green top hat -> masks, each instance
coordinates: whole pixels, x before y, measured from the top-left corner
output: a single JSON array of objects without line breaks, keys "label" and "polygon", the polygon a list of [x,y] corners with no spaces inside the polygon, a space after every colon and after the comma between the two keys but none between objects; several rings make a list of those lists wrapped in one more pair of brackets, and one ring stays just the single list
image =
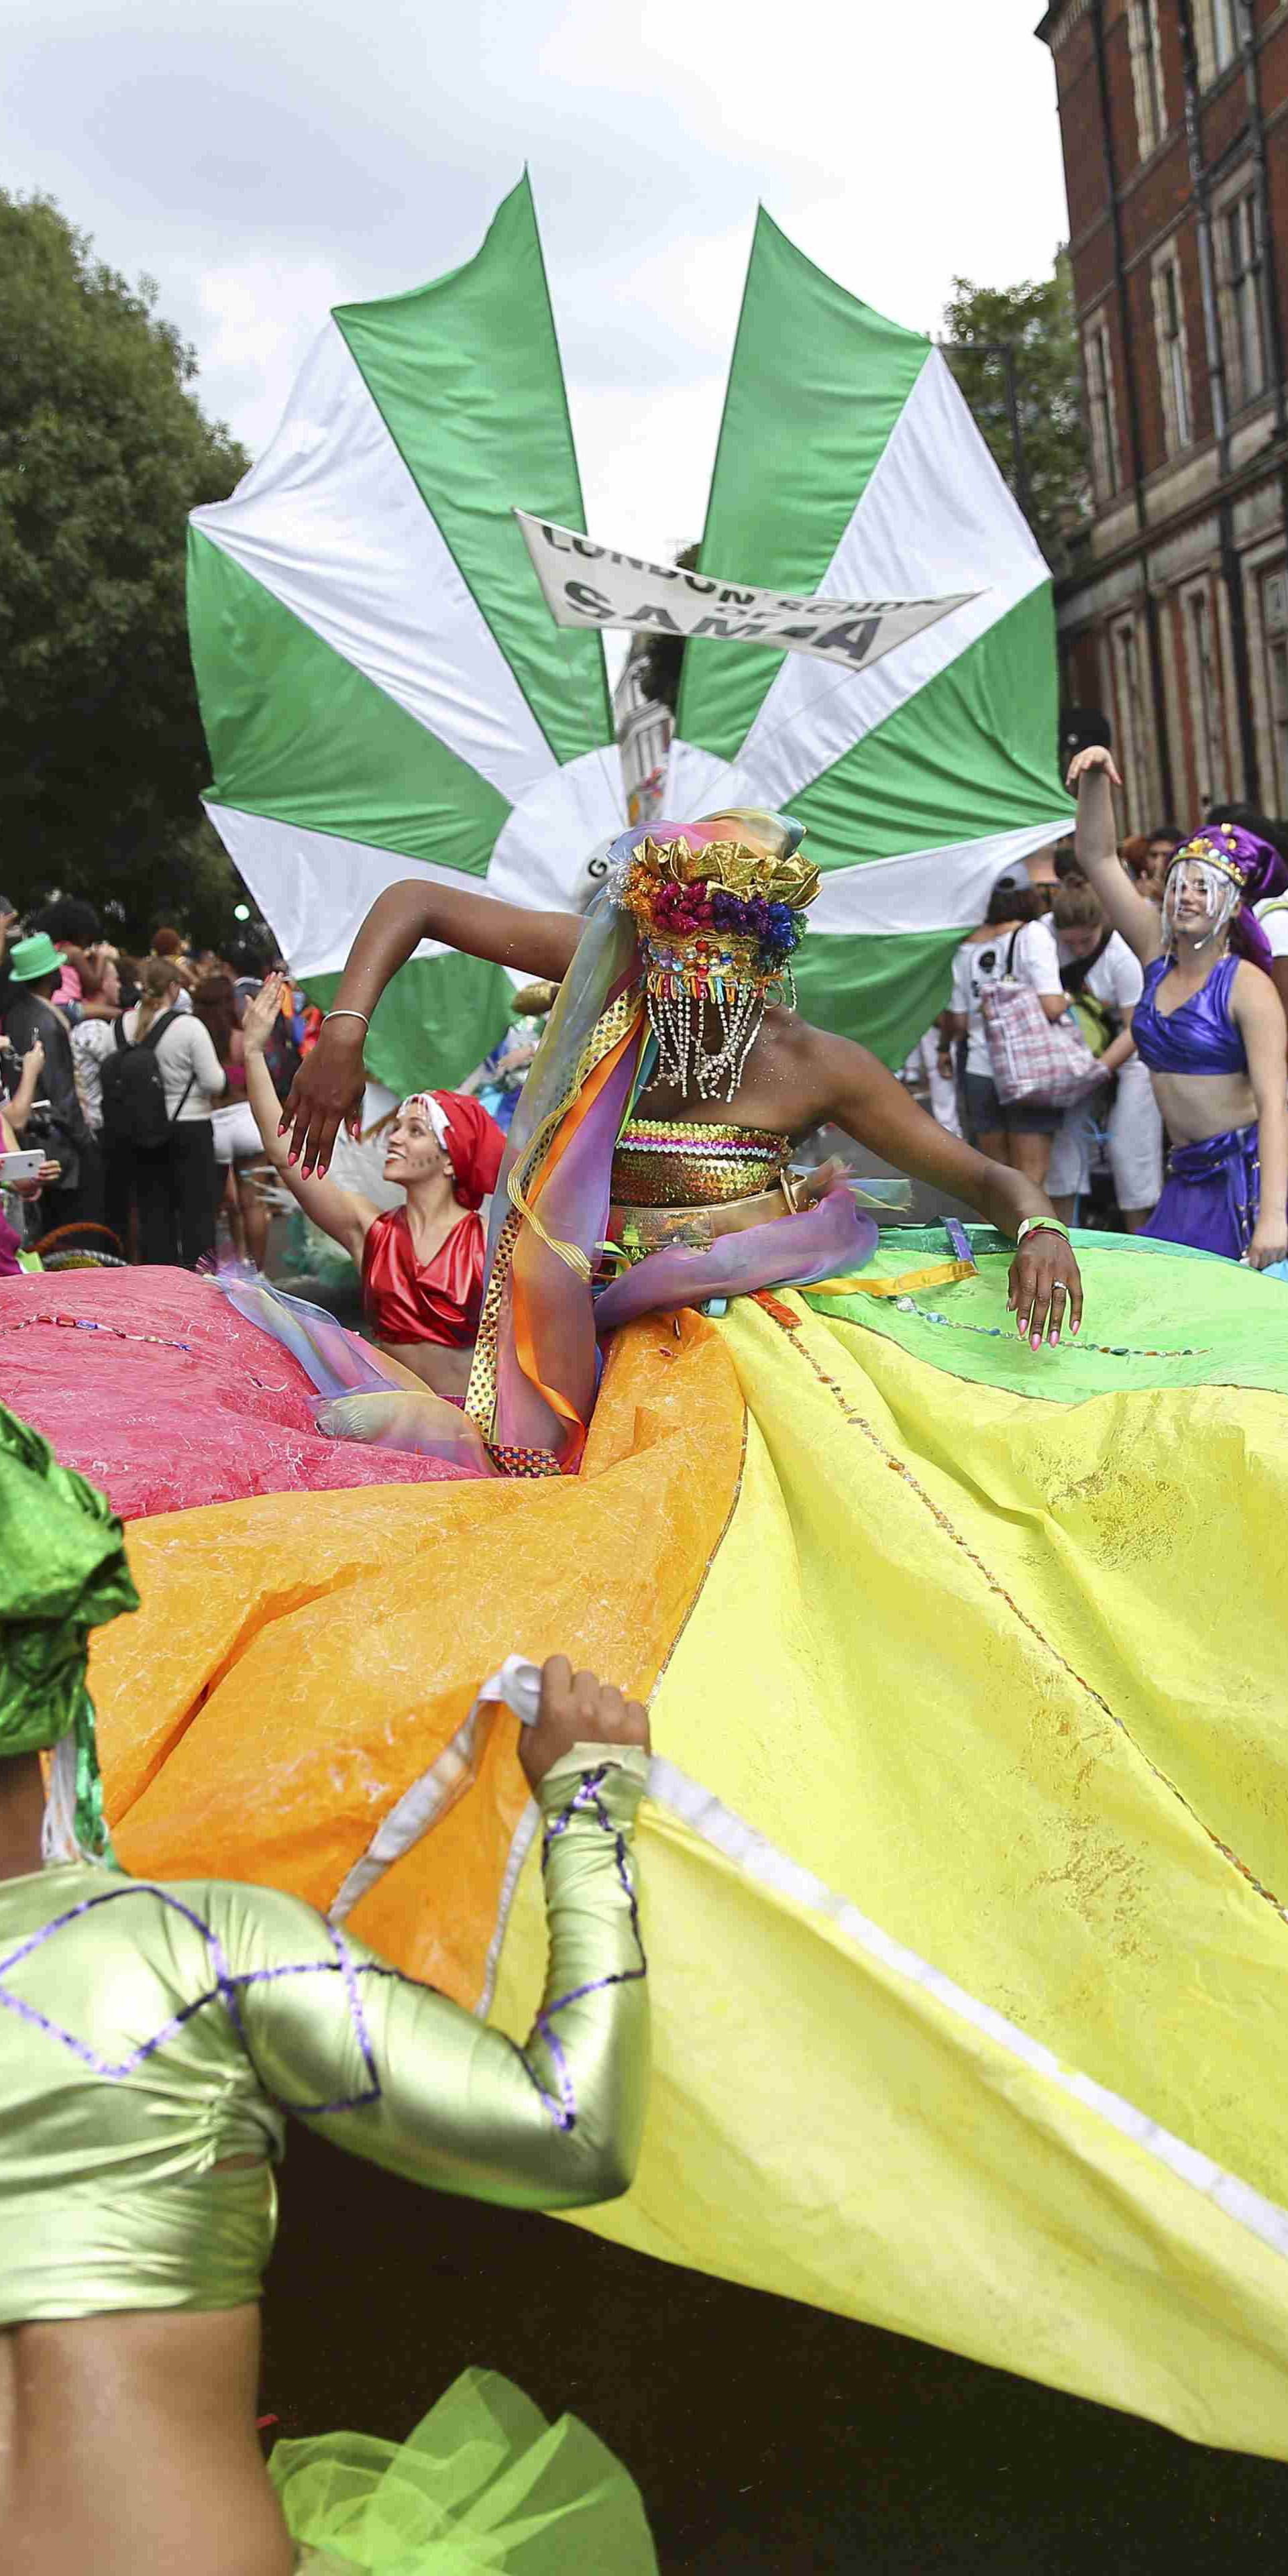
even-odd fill
[{"label": "green top hat", "polygon": [[47,933],[43,932],[22,940],[14,945],[9,954],[9,970],[12,980],[24,983],[37,981],[61,972],[65,960]]}]

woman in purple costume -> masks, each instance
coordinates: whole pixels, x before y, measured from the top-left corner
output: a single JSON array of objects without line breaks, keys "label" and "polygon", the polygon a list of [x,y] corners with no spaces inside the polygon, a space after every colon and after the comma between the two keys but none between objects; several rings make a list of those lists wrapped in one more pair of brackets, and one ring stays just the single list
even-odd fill
[{"label": "woman in purple costume", "polygon": [[1162,912],[1136,890],[1116,854],[1112,786],[1122,784],[1108,751],[1097,745],[1078,754],[1068,775],[1078,797],[1077,860],[1113,925],[1133,948],[1144,969],[1144,994],[1133,1015],[1133,1033],[1172,1142],[1163,1194],[1145,1233],[1265,1268],[1288,1257],[1288,1091],[1284,1077],[1288,1022],[1270,974],[1270,950],[1251,905],[1284,885],[1284,862],[1268,843],[1238,825],[1214,821],[1178,849],[1168,869]]}]

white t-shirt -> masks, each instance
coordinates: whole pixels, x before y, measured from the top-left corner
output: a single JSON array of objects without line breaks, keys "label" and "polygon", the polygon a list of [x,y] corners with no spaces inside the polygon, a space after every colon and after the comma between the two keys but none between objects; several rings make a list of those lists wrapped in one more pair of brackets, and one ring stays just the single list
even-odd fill
[{"label": "white t-shirt", "polygon": [[71,1031],[71,1045],[77,1090],[88,1125],[97,1135],[102,1125],[101,1065],[104,1059],[115,1050],[115,1022],[100,1018],[80,1020]]},{"label": "white t-shirt", "polygon": [[[227,1080],[206,1026],[191,1012],[171,1020],[154,1044],[160,1067],[167,1117],[184,1121],[209,1117],[211,1098],[224,1092]],[[123,1015],[126,1040],[134,1041],[139,1014],[136,1008]]]},{"label": "white t-shirt", "polygon": [[[1144,978],[1140,962],[1122,937],[1116,931],[1111,934],[1108,944],[1084,977],[1082,988],[1096,1000],[1121,1012],[1134,1010],[1142,995]],[[1061,943],[1060,963],[1070,963]]]},{"label": "white t-shirt", "polygon": [[1254,909],[1264,931],[1273,957],[1288,956],[1288,903],[1282,898],[1273,897]]},{"label": "white t-shirt", "polygon": [[1006,978],[1009,958],[1011,979],[1042,994],[1058,994],[1061,990],[1059,959],[1054,934],[1046,918],[1023,924],[1017,932],[1003,931],[961,944],[954,957],[951,1008],[967,1016],[966,1074],[992,1078],[992,1068],[981,1004],[984,987]]}]

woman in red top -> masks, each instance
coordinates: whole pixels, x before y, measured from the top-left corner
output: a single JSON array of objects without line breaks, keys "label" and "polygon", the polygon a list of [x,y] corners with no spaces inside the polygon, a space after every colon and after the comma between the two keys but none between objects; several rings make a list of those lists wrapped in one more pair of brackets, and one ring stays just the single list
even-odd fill
[{"label": "woman in red top", "polygon": [[494,1186],[506,1140],[478,1101],[452,1092],[415,1093],[400,1105],[390,1131],[384,1178],[405,1189],[406,1206],[381,1212],[372,1201],[327,1179],[308,1177],[287,1162],[288,1146],[277,1136],[281,1108],[263,1057],[280,1001],[281,979],[271,977],[246,1006],[242,1031],[247,1091],[267,1156],[311,1220],[348,1250],[360,1270],[364,1313],[379,1347],[442,1396],[463,1397],[467,1387],[484,1281],[485,1243],[479,1208]]}]

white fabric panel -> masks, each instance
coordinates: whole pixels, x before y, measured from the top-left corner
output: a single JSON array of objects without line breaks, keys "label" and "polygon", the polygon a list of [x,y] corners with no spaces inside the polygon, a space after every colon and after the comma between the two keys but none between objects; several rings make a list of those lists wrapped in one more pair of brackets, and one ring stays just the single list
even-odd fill
[{"label": "white fabric panel", "polygon": [[879,596],[939,595],[970,588],[980,594],[861,673],[843,675],[824,663],[790,654],[776,676],[738,754],[740,767],[754,768],[761,803],[780,808],[901,706],[1049,576],[1048,569],[939,351],[931,351],[818,589]]},{"label": "white fabric panel", "polygon": [[669,821],[693,821],[729,806],[765,805],[767,799],[749,794],[740,770],[720,757],[673,735],[669,749],[666,787],[663,802],[663,814]]},{"label": "white fabric panel", "polygon": [[[496,844],[486,880],[361,843],[207,801],[208,813],[297,975],[340,971],[367,910],[386,886],[414,877],[460,889],[475,888],[529,908],[583,909],[596,887],[587,870],[588,857],[625,828],[625,803],[617,748],[597,748],[544,778],[508,819]],[[446,954],[440,944],[421,943],[417,956]]]},{"label": "white fabric panel", "polygon": [[[414,877],[459,888],[479,882],[456,870],[434,867],[399,854],[222,806],[208,799],[206,809],[294,972],[301,976],[341,971],[366,912],[386,886]],[[422,943],[415,953],[422,957],[446,953],[437,943]]]},{"label": "white fabric panel", "polygon": [[332,319],[320,335],[296,382],[282,424],[268,449],[226,502],[193,511],[192,522],[287,608],[512,802],[556,766],[554,755],[395,444],[341,333]]},{"label": "white fabric panel", "polygon": [[[206,809],[295,973],[303,976],[341,971],[366,912],[385,887],[412,877],[461,889],[480,883],[461,872],[209,802]],[[809,917],[812,931],[886,934],[971,926],[982,918],[991,886],[1002,871],[1060,836],[1062,817],[1050,824],[842,870],[827,875]],[[533,801],[542,812],[510,819],[500,839],[484,886],[492,895],[533,908],[581,910],[595,889],[586,860],[626,826],[619,790],[610,773],[616,754],[596,751],[559,772]],[[442,945],[425,942],[415,952],[419,957],[444,954]]]},{"label": "white fabric panel", "polygon": [[583,910],[597,885],[587,872],[587,860],[627,827],[627,819],[620,753],[615,744],[587,752],[545,778],[516,805],[497,838],[487,874],[487,892],[502,899],[536,908]]},{"label": "white fabric panel", "polygon": [[881,934],[918,933],[953,927],[970,928],[982,920],[993,883],[1006,869],[1064,836],[1068,818],[1058,817],[1045,824],[1030,825],[1014,831],[827,872],[808,916],[811,931]]}]

